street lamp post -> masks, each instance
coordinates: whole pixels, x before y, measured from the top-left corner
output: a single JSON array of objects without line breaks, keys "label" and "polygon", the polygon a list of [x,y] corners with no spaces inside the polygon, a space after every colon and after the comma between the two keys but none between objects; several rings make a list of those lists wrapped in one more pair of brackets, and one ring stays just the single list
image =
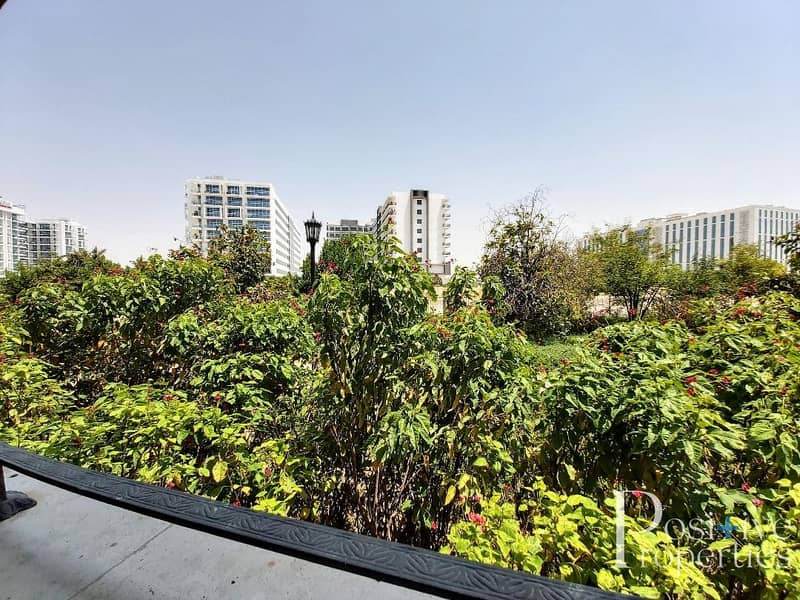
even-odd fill
[{"label": "street lamp post", "polygon": [[310,265],[311,285],[313,288],[316,273],[315,246],[319,239],[321,227],[321,223],[315,219],[313,211],[312,214],[312,218],[304,222],[306,233],[306,237],[311,249],[310,258]]}]

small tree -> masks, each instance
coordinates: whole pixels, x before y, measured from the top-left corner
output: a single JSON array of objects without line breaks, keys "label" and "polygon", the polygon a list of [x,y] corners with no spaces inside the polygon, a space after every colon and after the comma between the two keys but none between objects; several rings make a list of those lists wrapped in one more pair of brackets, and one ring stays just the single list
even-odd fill
[{"label": "small tree", "polygon": [[679,268],[670,263],[669,254],[657,244],[651,243],[651,231],[635,231],[626,226],[595,236],[592,246],[596,248],[602,268],[605,290],[626,308],[629,320],[642,319],[665,288],[673,275]]},{"label": "small tree", "polygon": [[222,228],[220,236],[211,241],[209,247],[208,258],[211,263],[222,268],[235,287],[237,293],[241,293],[264,280],[271,273],[271,255],[270,242],[257,229],[247,224],[243,229]]},{"label": "small tree", "polygon": [[527,333],[540,337],[567,331],[571,326],[576,306],[585,306],[586,298],[579,298],[580,292],[573,284],[574,276],[571,271],[574,255],[559,237],[561,226],[547,215],[543,207],[544,196],[542,190],[538,190],[499,213],[494,218],[479,269],[480,278],[497,277],[505,290],[510,319],[518,322]]},{"label": "small tree", "polygon": [[461,308],[470,304],[475,300],[478,294],[477,276],[474,271],[465,267],[457,266],[448,282],[444,292],[444,309],[446,313],[450,314]]},{"label": "small tree", "polygon": [[730,253],[729,257],[720,263],[723,281],[727,291],[732,294],[739,288],[756,284],[764,280],[782,275],[785,271],[784,266],[772,259],[761,255],[756,245],[740,245],[733,248]]},{"label": "small tree", "polygon": [[789,265],[794,270],[800,269],[800,222],[795,226],[794,230],[782,236],[776,238],[776,244],[782,248],[784,252],[789,258]]}]

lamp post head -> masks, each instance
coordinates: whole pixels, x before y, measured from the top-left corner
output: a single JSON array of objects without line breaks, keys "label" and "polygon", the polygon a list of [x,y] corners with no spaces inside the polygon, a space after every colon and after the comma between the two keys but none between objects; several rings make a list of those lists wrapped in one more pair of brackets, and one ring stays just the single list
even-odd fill
[{"label": "lamp post head", "polygon": [[319,240],[320,233],[321,227],[321,223],[315,219],[313,211],[312,216],[310,220],[304,222],[305,227],[307,242],[311,244],[316,244]]}]

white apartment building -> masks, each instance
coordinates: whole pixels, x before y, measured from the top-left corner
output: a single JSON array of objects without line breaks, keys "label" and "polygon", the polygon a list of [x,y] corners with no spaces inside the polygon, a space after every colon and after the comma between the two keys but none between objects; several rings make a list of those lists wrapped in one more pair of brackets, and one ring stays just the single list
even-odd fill
[{"label": "white apartment building", "polygon": [[49,219],[27,223],[28,251],[29,262],[34,263],[59,256],[65,256],[73,252],[86,249],[86,228],[76,221],[69,219]]},{"label": "white apartment building", "polygon": [[705,212],[694,214],[672,214],[663,218],[645,219],[634,226],[636,230],[652,229],[654,241],[671,252],[673,262],[688,270],[695,260],[704,258],[723,259],[728,257],[732,248],[742,244],[756,245],[763,256],[787,265],[787,259],[782,249],[773,242],[774,238],[789,232],[800,222],[800,210],[769,205],[750,205],[714,212]]},{"label": "white apartment building", "polygon": [[21,265],[32,265],[40,261],[66,255],[72,252],[86,248],[86,228],[77,222],[69,219],[59,219],[35,221],[28,221],[24,205],[16,205],[4,200],[0,200],[0,275],[17,268]]},{"label": "white apartment building", "polygon": [[185,184],[185,235],[187,243],[197,245],[204,254],[208,251],[209,241],[218,236],[223,225],[231,229],[240,228],[247,224],[258,230],[270,241],[272,262],[271,271],[273,275],[300,274],[303,260],[301,235],[291,215],[276,193],[271,183],[228,179],[219,176],[188,179]]},{"label": "white apartment building", "polygon": [[28,253],[27,222],[25,218],[25,208],[0,199],[0,275],[15,269],[20,265],[29,263]]},{"label": "white apartment building", "polygon": [[377,236],[391,235],[399,239],[403,250],[416,255],[430,273],[450,276],[452,263],[451,254],[451,216],[449,199],[443,194],[430,192],[426,190],[412,190],[405,192],[392,192],[377,210],[375,226]]},{"label": "white apartment building", "polygon": [[325,240],[337,240],[352,234],[373,234],[375,230],[375,221],[373,220],[366,224],[360,224],[357,220],[345,219],[341,219],[338,224],[327,222],[325,228]]}]

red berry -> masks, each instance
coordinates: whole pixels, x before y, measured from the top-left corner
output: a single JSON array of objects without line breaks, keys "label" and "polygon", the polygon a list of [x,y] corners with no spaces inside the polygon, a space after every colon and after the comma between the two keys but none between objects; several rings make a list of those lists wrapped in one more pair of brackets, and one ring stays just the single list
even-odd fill
[{"label": "red berry", "polygon": [[468,513],[468,519],[472,522],[476,524],[481,526],[485,525],[486,521],[482,515],[472,512]]}]

